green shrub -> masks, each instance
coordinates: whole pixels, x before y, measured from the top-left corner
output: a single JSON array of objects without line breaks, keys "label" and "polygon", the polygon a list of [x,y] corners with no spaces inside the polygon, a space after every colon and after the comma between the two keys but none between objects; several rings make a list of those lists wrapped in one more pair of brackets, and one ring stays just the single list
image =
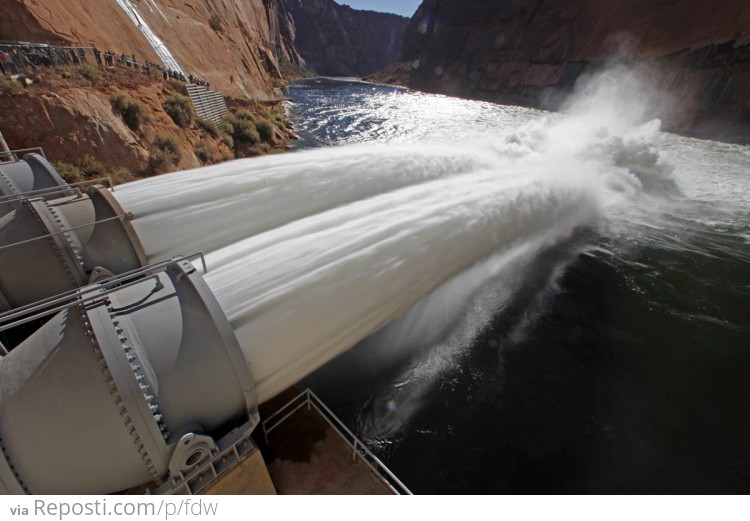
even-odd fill
[{"label": "green shrub", "polygon": [[78,161],[77,165],[82,174],[85,179],[90,179],[107,176],[109,169],[102,163],[91,155],[86,155]]},{"label": "green shrub", "polygon": [[107,166],[92,156],[87,155],[74,164],[63,162],[54,162],[53,165],[66,182],[73,183],[80,182],[89,179],[93,179],[105,177],[110,177],[115,183],[128,181],[132,176],[127,168]]},{"label": "green shrub", "polygon": [[216,13],[212,13],[209,17],[209,25],[214,31],[219,32],[223,32],[223,27],[222,20],[221,16]]},{"label": "green shrub", "polygon": [[225,144],[232,149],[234,148],[234,140],[233,136],[235,131],[235,127],[232,121],[237,121],[229,115],[222,119],[222,120],[218,126],[218,128],[221,134],[221,141]]},{"label": "green shrub", "polygon": [[190,99],[186,96],[176,93],[162,101],[162,106],[165,111],[177,125],[183,128],[188,127],[193,117],[193,109]]},{"label": "green shrub", "polygon": [[265,154],[268,150],[267,145],[257,144],[246,148],[243,151],[245,157],[256,157]]},{"label": "green shrub", "polygon": [[148,175],[153,175],[168,172],[174,164],[174,159],[172,155],[162,150],[157,150],[151,154],[149,161],[150,171],[143,172]]},{"label": "green shrub", "polygon": [[118,111],[128,127],[135,131],[139,129],[141,125],[148,120],[148,111],[145,105],[121,92],[113,94],[110,98],[111,102],[114,108]]},{"label": "green shrub", "polygon": [[216,138],[219,138],[221,134],[218,127],[213,121],[199,117],[197,117],[196,121],[199,127],[212,136]]},{"label": "green shrub", "polygon": [[272,116],[273,121],[277,126],[283,130],[287,129],[286,128],[286,122],[281,114],[275,113]]},{"label": "green shrub", "polygon": [[236,111],[234,115],[234,117],[241,120],[245,120],[255,122],[255,116],[249,111],[245,109],[241,109]]},{"label": "green shrub", "polygon": [[202,163],[207,163],[211,161],[212,157],[212,153],[210,148],[207,142],[203,140],[200,140],[195,147],[195,153],[196,155]]},{"label": "green shrub", "polygon": [[178,137],[172,134],[166,133],[161,133],[156,136],[154,143],[157,150],[151,153],[149,164],[152,174],[164,173],[169,170],[174,166],[178,164],[182,156],[179,146],[180,141]]},{"label": "green shrub", "polygon": [[233,137],[235,141],[240,143],[254,145],[260,142],[260,136],[254,123],[248,120],[238,120],[234,125],[234,130]]},{"label": "green shrub", "polygon": [[124,93],[118,92],[110,96],[110,101],[115,109],[120,110],[129,103],[132,99]]},{"label": "green shrub", "polygon": [[0,96],[12,96],[16,95],[20,93],[22,89],[22,85],[17,81],[5,76],[6,75],[0,75]]},{"label": "green shrub", "polygon": [[111,167],[108,171],[108,175],[112,180],[113,184],[118,184],[128,182],[133,180],[133,176],[130,170],[125,167]]},{"label": "green shrub", "polygon": [[274,133],[274,127],[269,121],[265,120],[261,120],[256,122],[256,128],[259,135],[262,141],[273,144],[275,142]]},{"label": "green shrub", "polygon": [[71,183],[76,183],[84,180],[83,175],[79,168],[72,164],[64,162],[52,162],[53,166],[66,182]]},{"label": "green shrub", "polygon": [[226,135],[231,135],[235,144],[246,144],[253,145],[260,142],[260,136],[253,121],[246,119],[246,115],[239,119],[236,114],[230,114],[224,118],[218,128]]},{"label": "green shrub", "polygon": [[81,75],[88,79],[93,83],[96,84],[102,77],[100,69],[96,65],[90,64],[85,64],[79,67],[79,71]]},{"label": "green shrub", "polygon": [[234,147],[234,140],[231,134],[222,134],[221,139],[222,143],[223,143],[231,149],[235,148]]},{"label": "green shrub", "polygon": [[234,127],[233,123],[234,119],[228,116],[223,119],[218,126],[218,128],[222,134],[230,136],[234,134]]},{"label": "green shrub", "polygon": [[169,133],[159,133],[156,137],[154,141],[155,146],[159,149],[170,154],[174,157],[174,163],[178,163],[181,158],[181,154],[179,146],[180,140],[177,136]]}]

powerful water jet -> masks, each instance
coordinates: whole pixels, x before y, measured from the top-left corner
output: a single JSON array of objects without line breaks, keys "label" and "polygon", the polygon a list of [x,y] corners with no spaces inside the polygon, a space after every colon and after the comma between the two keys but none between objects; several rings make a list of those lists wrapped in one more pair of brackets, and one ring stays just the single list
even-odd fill
[{"label": "powerful water jet", "polygon": [[[220,442],[230,435],[243,443],[257,422],[256,402],[269,399],[392,320],[438,286],[496,250],[546,234],[553,241],[588,220],[597,209],[592,193],[579,183],[552,181],[542,172],[526,171],[524,177],[492,170],[492,158],[462,153],[430,164],[444,168],[425,168],[421,160],[434,154],[433,149],[391,151],[385,162],[379,150],[365,163],[357,150],[333,151],[334,173],[348,170],[355,161],[372,174],[350,189],[338,191],[325,182],[295,169],[295,161],[310,162],[303,153],[289,162],[293,166],[271,165],[250,184],[248,199],[257,191],[275,201],[267,186],[313,204],[288,204],[269,211],[264,223],[241,221],[228,231],[225,215],[201,224],[203,231],[192,244],[210,250],[205,282],[194,266],[181,258],[159,259],[172,252],[168,248],[131,268],[120,265],[120,275],[78,280],[75,289],[33,305],[23,302],[0,318],[24,321],[23,314],[50,315],[51,319],[3,359],[1,432],[6,464],[0,473],[6,491],[47,492],[115,492],[151,481],[179,487],[186,474],[214,461]],[[205,190],[202,199],[177,175],[171,197],[179,200],[187,190],[182,219],[195,221],[222,192]],[[56,198],[39,198],[38,204],[75,208],[95,197],[53,192]],[[114,266],[121,250],[104,248],[102,257],[80,266]],[[228,181],[222,190],[237,190],[231,180],[246,164],[224,165],[225,179],[214,177],[213,183]],[[168,225],[146,235],[145,250],[154,252],[161,238],[171,233]],[[38,429],[38,402],[53,408],[41,416],[55,419],[56,430]],[[97,218],[69,218],[60,235],[83,229]],[[114,192],[128,205],[132,192],[143,189],[137,184]],[[190,452],[179,451],[184,440],[202,439],[205,444]],[[109,480],[96,479],[114,460],[119,472],[108,472]],[[141,238],[121,235],[116,242],[141,245]],[[93,247],[81,247],[79,259],[95,258]],[[70,236],[84,246],[95,243],[85,234]],[[373,173],[389,161],[395,166],[380,176]],[[408,163],[419,166],[410,176],[399,169]],[[96,418],[88,430],[79,430],[87,418]],[[70,488],[59,480],[62,472],[69,476]],[[133,225],[138,229],[140,213],[134,213]],[[76,385],[65,383],[76,372]],[[58,182],[60,190],[74,190]]]}]

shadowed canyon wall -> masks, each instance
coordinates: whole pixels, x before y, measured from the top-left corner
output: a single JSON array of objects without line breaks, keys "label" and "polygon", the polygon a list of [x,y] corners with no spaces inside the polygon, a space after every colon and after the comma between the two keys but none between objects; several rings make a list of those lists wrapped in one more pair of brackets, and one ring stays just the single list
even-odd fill
[{"label": "shadowed canyon wall", "polygon": [[396,61],[400,52],[403,38],[409,19],[397,15],[358,10],[336,3],[331,0],[286,0],[287,6],[296,26],[295,46],[304,59],[309,69],[319,74],[334,76],[358,76],[370,74]]},{"label": "shadowed canyon wall", "polygon": [[616,0],[605,2],[594,0],[512,0],[501,2],[490,0],[424,0],[408,27],[400,60],[409,62],[404,81],[414,88],[435,92],[557,109],[561,96],[573,88],[578,78],[612,60],[648,68],[658,85],[679,100],[678,109],[667,116],[667,123],[676,128],[705,128],[714,135],[721,129],[731,134],[734,128],[746,127],[750,114],[750,4],[744,0],[728,0],[718,3],[701,0]]}]

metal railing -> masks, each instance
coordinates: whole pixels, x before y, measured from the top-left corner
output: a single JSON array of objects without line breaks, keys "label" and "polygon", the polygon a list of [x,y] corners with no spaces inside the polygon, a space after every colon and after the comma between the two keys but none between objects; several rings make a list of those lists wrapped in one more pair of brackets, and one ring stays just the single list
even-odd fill
[{"label": "metal railing", "polygon": [[110,192],[114,192],[114,186],[110,176],[98,178],[72,183],[66,183],[65,185],[24,192],[16,193],[3,196],[0,196],[0,204],[11,203],[34,198],[45,198],[53,195],[64,194],[68,193],[79,196],[81,195],[80,186],[103,184],[105,181]]},{"label": "metal railing", "polygon": [[5,72],[9,74],[18,74],[36,70],[42,67],[76,66],[90,63],[95,64],[100,62],[94,51],[95,47],[88,45],[73,45],[30,42],[14,42],[0,41],[0,51],[7,52],[10,56],[10,61],[4,65]]},{"label": "metal railing", "polygon": [[296,412],[306,406],[309,412],[313,407],[345,442],[352,450],[352,459],[359,457],[365,464],[395,495],[412,495],[411,491],[388,469],[385,464],[366,447],[363,442],[346,427],[343,423],[322,401],[313,391],[308,388],[261,422],[265,441],[268,443],[268,435]]},{"label": "metal railing", "polygon": [[67,227],[63,230],[46,234],[2,246],[0,246],[0,251],[2,251],[34,242],[61,235],[65,235],[73,231],[90,227],[94,227],[98,224],[109,222],[116,220],[124,220],[130,217],[128,214],[119,214],[112,217],[107,218],[94,221],[73,227]]},{"label": "metal railing", "polygon": [[124,66],[151,75],[152,71],[156,71],[154,78],[160,77],[166,80],[172,80],[197,83],[208,86],[209,82],[192,75],[186,75],[182,71],[172,70],[168,64],[162,65],[150,62],[146,59],[136,60],[134,55],[123,54],[108,50],[102,51],[91,45],[72,44],[63,42],[55,43],[16,41],[0,41],[0,51],[8,53],[10,59],[5,63],[0,65],[0,73],[13,75],[22,74],[28,74],[49,67],[77,67],[90,64],[114,70],[119,66]]},{"label": "metal railing", "polygon": [[[11,161],[16,161],[20,160],[19,154],[24,154],[34,152],[38,153],[46,159],[46,155],[41,147],[35,147],[31,148],[21,149],[6,151],[0,151],[0,158],[12,157]],[[6,161],[4,158],[2,161]]]},{"label": "metal railing", "polygon": [[208,272],[203,251],[191,255],[183,256],[178,256],[101,280],[96,283],[43,299],[33,303],[18,307],[0,314],[0,332],[40,319],[81,303],[86,303],[111,293],[143,282],[151,278],[155,278],[157,273],[165,271],[169,266],[184,261],[190,261],[200,258],[204,273]]}]

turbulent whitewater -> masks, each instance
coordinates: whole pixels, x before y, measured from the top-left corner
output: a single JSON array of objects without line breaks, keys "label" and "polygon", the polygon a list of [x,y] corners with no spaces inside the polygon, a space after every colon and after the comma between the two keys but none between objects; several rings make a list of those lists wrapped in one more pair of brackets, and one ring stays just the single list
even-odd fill
[{"label": "turbulent whitewater", "polygon": [[[669,183],[669,168],[659,159],[659,123],[635,121],[631,111],[612,113],[587,105],[571,116],[551,117],[528,110],[514,120],[515,128],[496,128],[487,111],[500,110],[494,106],[423,95],[421,111],[434,117],[436,106],[458,118],[448,129],[472,137],[448,142],[439,133],[427,134],[418,143],[356,144],[240,161],[135,182],[118,189],[115,194],[126,209],[134,214],[134,224],[152,261],[201,250],[207,253],[209,272],[206,279],[234,327],[256,381],[261,401],[268,399],[397,318],[443,284],[494,257],[524,249],[539,252],[569,238],[579,228],[596,228],[604,216],[637,202],[646,185],[655,181]],[[392,103],[402,100],[406,111],[416,102],[396,90]]]}]

